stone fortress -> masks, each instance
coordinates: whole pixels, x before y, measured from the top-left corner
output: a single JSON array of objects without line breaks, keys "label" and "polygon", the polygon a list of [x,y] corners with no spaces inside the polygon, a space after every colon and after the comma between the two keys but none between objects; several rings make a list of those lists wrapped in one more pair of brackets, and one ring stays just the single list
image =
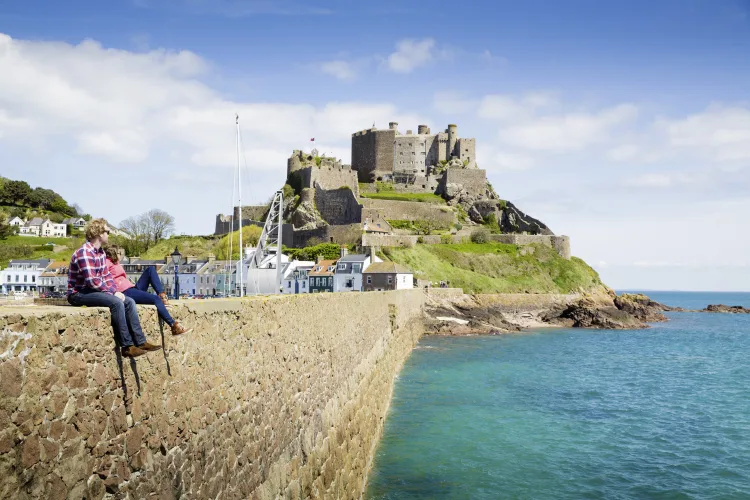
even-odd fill
[{"label": "stone fortress", "polygon": [[380,130],[373,128],[357,132],[352,135],[352,168],[357,171],[359,182],[392,181],[400,187],[409,187],[413,189],[433,192],[437,190],[442,173],[451,161],[451,167],[476,169],[475,139],[458,139],[457,125],[451,123],[445,131],[432,135],[427,125],[419,125],[415,135],[410,129],[403,136],[398,130],[398,123],[390,121],[388,130]]},{"label": "stone fortress", "polygon": [[[476,157],[476,141],[472,138],[459,138],[456,124],[451,124],[443,131],[433,135],[427,125],[418,125],[416,135],[411,129],[401,135],[396,122],[391,122],[388,129],[380,130],[374,127],[352,134],[351,165],[345,164],[339,159],[321,156],[314,150],[308,153],[296,149],[288,160],[283,230],[282,239],[287,246],[300,247],[322,242],[371,246],[415,245],[418,239],[426,243],[440,243],[440,236],[419,237],[391,227],[390,221],[429,221],[434,225],[450,232],[454,241],[459,242],[467,238],[475,227],[494,217],[503,234],[491,235],[493,240],[522,245],[536,243],[552,247],[565,258],[570,258],[569,237],[555,235],[545,224],[523,213],[511,203],[500,199],[488,182],[485,170],[479,169]],[[396,193],[433,194],[444,198],[444,204],[384,199],[374,193],[385,188]],[[262,224],[267,206],[247,206],[242,208],[242,225]],[[217,215],[215,234],[224,234],[239,227],[240,209],[235,206],[233,227],[229,216]]]}]

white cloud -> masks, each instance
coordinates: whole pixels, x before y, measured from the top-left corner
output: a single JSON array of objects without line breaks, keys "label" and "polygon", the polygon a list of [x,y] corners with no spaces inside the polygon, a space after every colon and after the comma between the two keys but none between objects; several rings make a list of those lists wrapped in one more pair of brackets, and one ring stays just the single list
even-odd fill
[{"label": "white cloud", "polygon": [[650,173],[637,176],[630,178],[626,178],[623,182],[624,185],[638,187],[667,187],[672,185],[672,179],[669,175],[656,173]]},{"label": "white cloud", "polygon": [[436,58],[436,44],[434,40],[430,38],[420,40],[406,39],[398,42],[396,46],[397,51],[389,55],[386,62],[388,68],[392,71],[399,73],[409,73],[418,67],[426,65]]},{"label": "white cloud", "polygon": [[67,185],[72,203],[78,201],[88,210],[111,218],[115,222],[133,214],[134,207],[112,205],[110,194],[97,186],[90,194],[83,194],[72,176],[53,174],[63,168],[98,169],[107,185],[116,185],[113,179],[122,178],[123,189],[135,188],[133,180],[120,165],[128,163],[128,172],[152,175],[155,182],[138,186],[133,202],[147,209],[156,206],[175,213],[179,229],[194,232],[212,230],[213,214],[227,210],[223,194],[205,196],[206,186],[224,182],[235,162],[235,113],[239,113],[245,155],[251,174],[253,191],[263,200],[284,181],[286,160],[293,149],[310,147],[309,138],[315,137],[318,148],[340,156],[348,163],[351,133],[377,122],[381,126],[391,120],[422,124],[424,117],[403,112],[390,103],[331,102],[322,105],[230,101],[201,80],[210,65],[194,53],[157,50],[141,53],[109,49],[89,39],[74,46],[66,43],[16,40],[0,33],[0,147],[0,157],[19,169],[3,172],[64,193]]},{"label": "white cloud", "polygon": [[700,150],[708,156],[719,161],[750,160],[750,109],[740,106],[728,107],[720,105],[712,105],[704,111],[687,117],[683,119],[673,120],[660,119],[656,123],[656,127],[666,135],[669,147],[692,150]]},{"label": "white cloud", "polygon": [[[488,169],[492,170],[494,166],[494,169],[505,170],[525,170],[534,166],[534,161],[531,157],[519,154],[506,152],[499,152],[492,157],[489,161]],[[482,167],[485,167],[484,162]]]},{"label": "white cloud", "polygon": [[355,79],[356,75],[353,65],[349,62],[342,60],[334,60],[325,62],[320,65],[320,71],[341,80],[348,81]]},{"label": "white cloud", "polygon": [[609,158],[615,161],[622,162],[630,160],[636,158],[641,151],[641,149],[638,145],[632,144],[623,144],[625,145],[618,146],[609,150],[607,154]]},{"label": "white cloud", "polygon": [[557,98],[554,94],[545,92],[530,92],[519,98],[513,96],[496,94],[488,95],[481,100],[478,113],[481,118],[503,122],[516,122],[529,120],[533,118],[536,112],[541,109],[553,107],[558,104]]},{"label": "white cloud", "polygon": [[579,150],[595,144],[604,142],[611,138],[612,131],[618,127],[632,121],[638,114],[637,108],[630,104],[622,104],[594,113],[582,112],[536,117],[502,128],[499,132],[500,139],[509,144],[530,150],[551,151],[557,152]]}]

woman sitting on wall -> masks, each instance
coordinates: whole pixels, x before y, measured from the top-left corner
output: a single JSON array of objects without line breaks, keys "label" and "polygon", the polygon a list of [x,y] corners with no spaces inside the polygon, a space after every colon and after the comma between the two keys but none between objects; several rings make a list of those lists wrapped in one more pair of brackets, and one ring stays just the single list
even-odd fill
[{"label": "woman sitting on wall", "polygon": [[[173,319],[165,306],[168,302],[164,289],[154,266],[147,266],[135,285],[128,279],[123,268],[119,263],[119,246],[111,245],[104,248],[106,256],[106,263],[111,274],[118,291],[122,292],[125,296],[132,298],[136,304],[148,304],[156,306],[159,317],[165,321],[170,327],[173,335],[180,335],[192,331],[185,328]],[[150,285],[157,293],[153,294],[147,291]]]}]

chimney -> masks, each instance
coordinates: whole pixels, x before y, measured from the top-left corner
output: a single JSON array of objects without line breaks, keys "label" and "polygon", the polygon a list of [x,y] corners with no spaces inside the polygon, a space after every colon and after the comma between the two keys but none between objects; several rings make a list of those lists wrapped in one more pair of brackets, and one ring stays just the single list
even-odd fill
[{"label": "chimney", "polygon": [[340,258],[341,258],[345,257],[348,253],[348,249],[345,245],[341,245],[340,250]]},{"label": "chimney", "polygon": [[216,260],[216,256],[213,254],[208,254],[208,263],[212,263]]},{"label": "chimney", "polygon": [[323,256],[319,254],[316,258],[316,264],[318,264],[323,260]]}]

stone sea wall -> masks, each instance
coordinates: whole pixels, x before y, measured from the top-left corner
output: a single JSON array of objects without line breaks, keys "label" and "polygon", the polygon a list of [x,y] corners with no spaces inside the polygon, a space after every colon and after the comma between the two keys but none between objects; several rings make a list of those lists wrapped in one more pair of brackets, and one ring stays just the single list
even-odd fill
[{"label": "stone sea wall", "polygon": [[139,307],[144,328],[152,342],[164,342],[166,349],[132,360],[117,357],[107,311],[99,308],[35,307],[0,308],[0,498],[144,498],[155,492],[159,498],[359,498],[388,409],[394,377],[423,331],[421,314],[428,293],[439,297],[440,291],[407,291],[311,295],[184,302],[174,306],[174,315],[195,331],[181,337],[161,336],[153,307]]}]

